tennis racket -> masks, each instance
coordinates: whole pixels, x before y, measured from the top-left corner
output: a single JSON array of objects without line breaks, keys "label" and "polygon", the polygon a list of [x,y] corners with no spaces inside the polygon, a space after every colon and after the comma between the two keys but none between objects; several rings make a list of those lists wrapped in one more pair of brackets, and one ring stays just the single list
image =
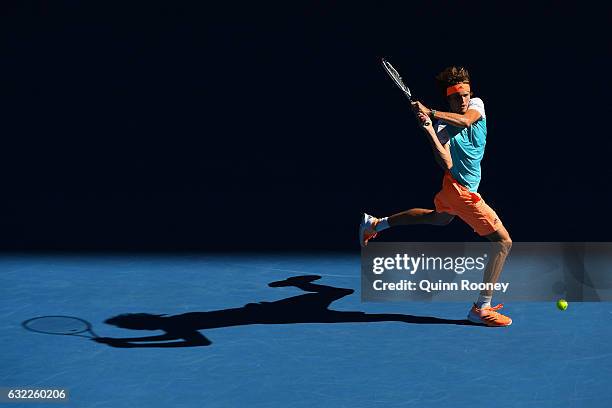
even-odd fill
[{"label": "tennis racket", "polygon": [[[401,89],[411,103],[414,102],[412,98],[410,89],[406,86],[401,77],[397,71],[387,60],[383,58],[382,63],[386,71],[393,80],[397,86]],[[432,124],[428,119],[423,123],[423,128]]]},{"label": "tennis racket", "polygon": [[100,337],[92,331],[92,327],[90,323],[80,318],[69,316],[43,316],[30,319],[23,322],[22,324],[24,328],[30,331],[40,333],[58,335],[71,335],[93,339]]}]

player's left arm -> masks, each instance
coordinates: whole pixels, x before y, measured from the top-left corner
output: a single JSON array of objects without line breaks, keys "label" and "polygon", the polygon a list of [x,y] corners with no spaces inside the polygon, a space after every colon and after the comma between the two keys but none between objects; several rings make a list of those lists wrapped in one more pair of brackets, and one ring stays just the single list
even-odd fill
[{"label": "player's left arm", "polygon": [[[205,346],[212,344],[207,338],[197,331],[190,332],[172,333],[167,333],[162,335],[141,337],[125,338],[107,338],[109,337],[94,338],[93,340],[99,343],[106,344],[113,347],[122,348],[164,347],[182,347]],[[179,340],[181,339],[184,341],[161,342],[159,341]],[[149,342],[147,343],[137,343],[139,342]]]}]

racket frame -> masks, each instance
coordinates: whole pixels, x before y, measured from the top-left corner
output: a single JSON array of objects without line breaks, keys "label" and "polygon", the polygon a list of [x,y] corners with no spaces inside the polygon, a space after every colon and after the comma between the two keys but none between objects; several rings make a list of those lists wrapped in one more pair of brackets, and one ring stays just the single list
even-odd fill
[{"label": "racket frame", "polygon": [[[93,332],[91,323],[83,319],[76,317],[72,316],[60,315],[52,315],[48,316],[41,316],[32,318],[27,320],[22,323],[22,325],[26,330],[38,333],[54,335],[68,335],[82,337],[91,339],[100,337],[94,332]],[[75,320],[85,325],[84,329],[77,332],[71,333],[53,332],[38,330],[29,326],[30,322],[47,318],[67,318]],[[82,333],[89,333],[92,335],[86,335]]]},{"label": "racket frame", "polygon": [[[407,87],[398,71],[393,67],[391,63],[384,58],[382,58],[382,63],[384,68],[387,73],[408,99],[412,105],[414,102],[411,93],[410,89]],[[431,125],[431,121],[428,119],[421,125],[424,127]]]}]

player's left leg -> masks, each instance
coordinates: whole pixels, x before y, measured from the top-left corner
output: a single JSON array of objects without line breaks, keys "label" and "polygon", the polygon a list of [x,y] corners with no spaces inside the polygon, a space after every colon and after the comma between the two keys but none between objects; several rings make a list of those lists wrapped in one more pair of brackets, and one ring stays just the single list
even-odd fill
[{"label": "player's left leg", "polygon": [[379,232],[392,227],[404,225],[421,225],[425,224],[429,225],[442,226],[448,225],[455,218],[455,213],[448,201],[456,191],[456,188],[451,185],[452,176],[446,171],[443,181],[441,190],[437,193],[434,199],[435,209],[414,208],[394,214],[388,217],[380,218],[373,217],[367,214],[363,214],[359,229],[359,238],[360,244],[363,248],[367,244],[369,240],[375,238]]},{"label": "player's left leg", "polygon": [[367,245],[368,241],[376,237],[379,232],[388,228],[404,225],[429,225],[444,226],[449,224],[453,220],[454,215],[444,212],[440,212],[436,210],[419,208],[414,208],[383,218],[377,218],[364,213],[360,224],[359,235],[360,243],[362,247]]},{"label": "player's left leg", "polygon": [[315,292],[308,294],[279,300],[271,303],[275,306],[283,306],[284,310],[289,310],[297,308],[305,310],[315,311],[328,308],[332,302],[354,293],[354,289],[336,287],[332,286],[311,283],[321,278],[321,276],[315,275],[299,276],[291,277],[282,281],[272,282],[268,284],[271,287],[280,287],[293,286],[307,292]]},{"label": "player's left leg", "polygon": [[389,226],[392,227],[403,225],[418,225],[423,224],[439,226],[444,226],[449,224],[453,220],[454,215],[448,213],[435,210],[419,208],[414,208],[389,216],[388,219]]}]

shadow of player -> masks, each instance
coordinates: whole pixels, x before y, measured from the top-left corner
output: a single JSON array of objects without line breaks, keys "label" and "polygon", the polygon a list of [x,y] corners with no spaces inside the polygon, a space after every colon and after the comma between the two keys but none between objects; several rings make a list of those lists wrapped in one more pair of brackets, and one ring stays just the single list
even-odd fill
[{"label": "shadow of player", "polygon": [[328,309],[331,303],[353,293],[352,289],[341,288],[311,283],[321,277],[316,275],[290,277],[286,280],[269,283],[269,287],[280,287],[293,286],[310,293],[270,302],[249,303],[243,307],[204,312],[191,312],[173,316],[138,313],[123,314],[107,319],[106,323],[122,328],[138,330],[163,330],[165,334],[153,336],[125,338],[115,338],[103,337],[92,340],[115,347],[129,348],[140,347],[182,347],[205,346],[212,344],[199,330],[256,324],[328,323],[373,322],[393,321],[416,324],[437,324],[476,325],[466,320],[454,320],[431,317],[399,314],[372,314],[356,311],[337,311]]}]

